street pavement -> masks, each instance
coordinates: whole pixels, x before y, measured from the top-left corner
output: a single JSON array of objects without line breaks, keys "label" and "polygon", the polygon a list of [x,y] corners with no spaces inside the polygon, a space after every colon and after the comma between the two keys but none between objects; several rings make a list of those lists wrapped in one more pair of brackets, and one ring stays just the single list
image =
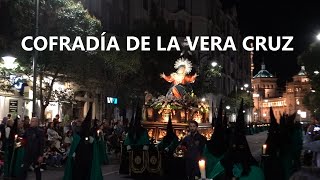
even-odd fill
[{"label": "street pavement", "polygon": [[[110,157],[111,161],[111,165],[102,166],[102,170],[103,176],[105,180],[130,180],[131,178],[124,175],[120,175],[118,174],[119,164],[119,159],[118,159],[114,157]],[[261,132],[257,134],[253,135],[248,135],[247,138],[251,151],[254,157],[258,160],[260,159],[261,152],[262,146],[265,142],[267,136],[267,132],[265,131],[266,132]],[[44,180],[61,180],[63,176],[63,168],[51,168],[47,170],[41,173]],[[34,173],[30,172],[28,178],[29,180],[35,179]]]}]

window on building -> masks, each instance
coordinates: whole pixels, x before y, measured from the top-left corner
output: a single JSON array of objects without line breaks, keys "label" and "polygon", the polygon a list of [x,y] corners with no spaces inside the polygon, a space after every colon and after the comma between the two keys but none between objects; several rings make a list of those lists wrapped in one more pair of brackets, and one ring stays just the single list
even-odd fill
[{"label": "window on building", "polygon": [[185,26],[185,21],[183,20],[178,20],[178,31],[179,35],[185,35],[186,25]]},{"label": "window on building", "polygon": [[178,9],[180,10],[185,9],[185,0],[178,0]]},{"label": "window on building", "polygon": [[148,0],[143,0],[143,7],[147,12],[148,10]]}]

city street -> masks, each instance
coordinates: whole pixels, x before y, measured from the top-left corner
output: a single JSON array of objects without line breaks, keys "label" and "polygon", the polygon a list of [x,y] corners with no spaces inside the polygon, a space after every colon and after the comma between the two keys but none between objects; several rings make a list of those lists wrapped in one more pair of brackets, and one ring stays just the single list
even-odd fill
[{"label": "city street", "polygon": [[[251,151],[254,157],[258,160],[260,159],[259,155],[261,154],[261,148],[265,141],[267,136],[267,131],[252,135],[248,135],[247,138]],[[125,179],[129,180],[130,178],[124,175],[120,175],[118,174],[119,164],[119,160],[113,159],[112,161],[112,165],[103,166],[102,168],[102,172],[104,179],[112,180]],[[50,169],[45,171],[42,173],[43,177],[43,179],[48,180],[58,180],[62,179],[63,175],[63,169],[54,169],[50,168]],[[34,174],[30,172],[30,179],[34,179]]]}]

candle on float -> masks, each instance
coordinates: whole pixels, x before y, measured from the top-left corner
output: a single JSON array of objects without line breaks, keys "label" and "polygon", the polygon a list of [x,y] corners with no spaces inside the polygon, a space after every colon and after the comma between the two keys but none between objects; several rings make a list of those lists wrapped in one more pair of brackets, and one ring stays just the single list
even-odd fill
[{"label": "candle on float", "polygon": [[205,164],[205,160],[200,160],[199,163],[199,167],[201,174],[201,179],[206,179]]},{"label": "candle on float", "polygon": [[262,154],[265,155],[266,154],[266,150],[267,146],[265,143],[263,146],[263,150]]}]

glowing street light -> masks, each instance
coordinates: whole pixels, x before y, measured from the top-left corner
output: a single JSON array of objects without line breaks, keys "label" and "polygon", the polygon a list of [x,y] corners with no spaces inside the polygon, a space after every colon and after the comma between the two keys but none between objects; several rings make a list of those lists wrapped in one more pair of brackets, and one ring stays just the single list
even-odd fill
[{"label": "glowing street light", "polygon": [[215,67],[219,64],[215,61],[214,61],[211,63],[212,67]]},{"label": "glowing street light", "polygon": [[312,93],[316,92],[316,91],[312,89],[311,92],[314,92]]},{"label": "glowing street light", "polygon": [[227,104],[226,109],[229,110],[230,108],[229,104],[228,106]]},{"label": "glowing street light", "polygon": [[5,56],[1,58],[4,60],[4,67],[8,69],[12,69],[16,68],[16,64],[14,63],[16,59],[15,57],[9,56]]},{"label": "glowing street light", "polygon": [[316,36],[317,40],[319,40],[320,42],[320,33]]},{"label": "glowing street light", "polygon": [[202,102],[206,102],[204,101],[207,99],[203,98],[201,100]]},{"label": "glowing street light", "polygon": [[317,74],[315,75],[319,74],[319,71],[315,70],[317,71],[314,71],[314,74]]},{"label": "glowing street light", "polygon": [[247,88],[250,86],[248,84],[244,84],[244,87]]}]

